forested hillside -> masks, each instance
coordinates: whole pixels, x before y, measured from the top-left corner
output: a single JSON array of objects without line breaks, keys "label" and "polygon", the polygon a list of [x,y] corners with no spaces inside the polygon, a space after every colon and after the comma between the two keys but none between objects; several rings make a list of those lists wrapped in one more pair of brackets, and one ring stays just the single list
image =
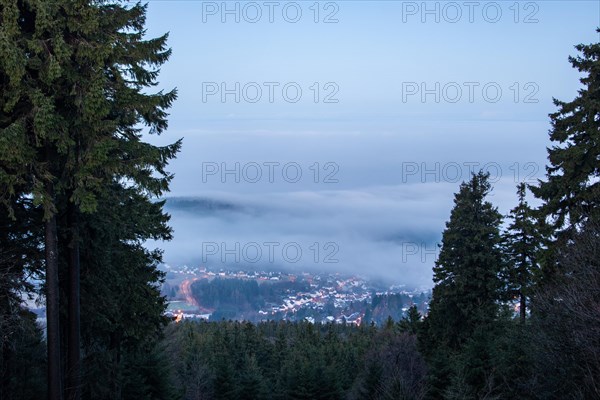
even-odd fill
[{"label": "forested hillside", "polygon": [[200,323],[188,322],[170,326],[167,330],[166,348],[172,363],[177,386],[186,399],[344,399],[387,398],[396,396],[400,387],[409,398],[420,398],[424,392],[425,363],[416,346],[416,336],[409,333],[407,329],[391,322],[384,328],[365,326],[277,322],[255,324],[223,321],[216,323]]}]

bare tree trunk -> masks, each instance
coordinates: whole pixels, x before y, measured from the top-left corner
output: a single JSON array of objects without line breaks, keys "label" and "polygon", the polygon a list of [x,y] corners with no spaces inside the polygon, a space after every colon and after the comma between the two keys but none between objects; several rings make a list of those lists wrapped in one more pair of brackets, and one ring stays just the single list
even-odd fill
[{"label": "bare tree trunk", "polygon": [[[59,315],[59,289],[58,266],[58,248],[57,225],[56,215],[54,214],[45,221],[45,248],[46,270],[46,302],[47,336],[48,374],[48,400],[62,400],[61,377],[60,348]],[[53,183],[47,183],[47,193],[52,199],[54,196],[54,187]]]},{"label": "bare tree trunk", "polygon": [[69,245],[69,259],[68,263],[69,277],[68,318],[68,343],[67,366],[67,400],[80,400],[81,396],[81,368],[80,345],[80,265],[79,242],[79,223],[77,207],[70,203],[68,214],[68,223],[70,227],[71,241]]}]

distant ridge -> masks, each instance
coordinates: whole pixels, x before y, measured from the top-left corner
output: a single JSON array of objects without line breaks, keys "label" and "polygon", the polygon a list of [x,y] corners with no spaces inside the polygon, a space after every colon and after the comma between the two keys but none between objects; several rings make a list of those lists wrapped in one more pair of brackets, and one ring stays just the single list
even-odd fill
[{"label": "distant ridge", "polygon": [[172,197],[166,199],[166,205],[165,207],[167,210],[188,212],[196,214],[213,214],[216,212],[243,212],[247,211],[245,207],[226,201],[211,198],[193,197]]}]

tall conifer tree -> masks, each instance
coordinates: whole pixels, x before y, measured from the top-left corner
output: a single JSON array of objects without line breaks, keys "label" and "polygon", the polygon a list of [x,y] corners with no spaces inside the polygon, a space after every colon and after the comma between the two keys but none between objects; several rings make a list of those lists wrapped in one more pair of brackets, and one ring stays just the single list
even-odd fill
[{"label": "tall conifer tree", "polygon": [[540,210],[550,221],[557,232],[559,237],[590,219],[597,220],[600,214],[600,89],[600,42],[586,45],[580,44],[574,47],[582,54],[576,57],[568,57],[572,66],[584,75],[580,80],[583,86],[574,100],[567,102],[554,99],[554,103],[559,109],[550,115],[552,127],[549,136],[554,145],[547,150],[550,165],[546,167],[547,175],[545,180],[541,180],[538,186],[532,188],[533,193],[545,202]]},{"label": "tall conifer tree", "polygon": [[503,285],[501,274],[503,268],[500,229],[502,218],[495,207],[485,199],[491,189],[489,174],[479,173],[473,175],[471,181],[461,184],[459,192],[455,195],[454,206],[443,234],[440,253],[434,267],[434,287],[428,315],[424,321],[421,333],[421,343],[430,364],[430,398],[442,397],[459,370],[466,365],[470,373],[468,383],[476,392],[484,385],[482,373],[478,366],[485,366],[486,353],[475,352],[476,358],[463,354],[467,348],[475,346],[485,347],[485,333],[491,327],[498,316]]},{"label": "tall conifer tree", "polygon": [[462,184],[459,191],[455,196],[454,207],[443,234],[440,253],[434,267],[434,289],[428,317],[430,321],[429,328],[435,331],[438,339],[452,348],[458,348],[473,332],[478,325],[489,323],[496,318],[502,286],[500,275],[502,264],[500,228],[502,218],[495,207],[485,199],[491,188],[487,175],[481,172],[472,177],[470,181]]},{"label": "tall conifer tree", "polygon": [[[30,194],[45,207],[46,286],[49,399],[61,399],[59,316],[58,248],[57,213],[69,213],[69,316],[67,370],[69,374],[67,385],[69,398],[78,399],[80,395],[79,316],[79,262],[78,213],[95,211],[97,193],[115,178],[125,180],[151,194],[160,195],[167,187],[171,177],[164,169],[169,159],[174,157],[180,146],[180,142],[164,147],[157,147],[142,141],[140,126],[146,125],[152,133],[161,133],[167,126],[167,110],[176,97],[176,91],[147,94],[146,89],[155,85],[160,65],[167,61],[171,52],[166,46],[167,34],[156,39],[144,40],[146,7],[138,3],[132,6],[116,2],[85,0],[21,0],[1,0],[0,5],[0,50],[3,55],[0,60],[0,177],[3,188],[0,196],[6,205],[10,205],[11,198]],[[18,193],[18,186],[30,183],[27,193]],[[67,202],[58,201],[62,196]]]},{"label": "tall conifer tree", "polygon": [[542,238],[534,211],[528,204],[526,200],[526,183],[520,183],[517,188],[518,202],[517,206],[511,210],[508,218],[512,220],[504,234],[507,258],[507,274],[509,291],[519,298],[520,308],[520,319],[523,324],[526,320],[528,299],[539,267],[538,263],[542,242]]}]

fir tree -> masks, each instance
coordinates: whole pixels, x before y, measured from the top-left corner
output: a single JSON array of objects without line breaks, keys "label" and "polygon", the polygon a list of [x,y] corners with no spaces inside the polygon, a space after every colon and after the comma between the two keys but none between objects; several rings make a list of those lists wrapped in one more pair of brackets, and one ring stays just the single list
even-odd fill
[{"label": "fir tree", "polygon": [[421,325],[421,319],[422,317],[418,310],[416,305],[413,304],[407,311],[407,315],[400,320],[398,324],[399,331],[404,333],[404,332],[412,334],[417,334],[418,331]]},{"label": "fir tree", "polygon": [[600,101],[600,42],[588,45],[580,44],[574,47],[582,54],[576,57],[568,57],[572,66],[585,76],[580,79],[583,86],[575,99],[569,102],[565,102],[554,99],[554,103],[559,110],[550,115],[552,127],[550,133],[550,138],[554,144],[548,151],[550,165],[546,167],[547,175],[545,180],[539,182],[539,186],[531,188],[535,195],[544,201],[541,211],[550,221],[559,236],[577,227],[588,219],[598,219],[600,211],[600,153],[600,131],[599,127]]},{"label": "fir tree", "polygon": [[30,199],[23,198],[11,204],[14,220],[5,213],[0,213],[0,399],[40,398],[45,396],[45,381],[43,377],[43,368],[45,368],[45,347],[42,341],[42,334],[36,324],[35,316],[23,308],[23,294],[31,295],[34,289],[31,278],[41,279],[43,254],[41,247],[43,236],[42,226],[38,223],[41,210],[33,205]]},{"label": "fir tree", "polygon": [[[167,127],[166,112],[176,97],[176,92],[148,94],[144,90],[155,85],[159,66],[168,59],[170,52],[166,47],[166,36],[144,41],[145,7],[139,4],[129,7],[118,3],[58,0],[54,1],[25,1],[3,0],[0,4],[0,34],[3,38],[0,65],[0,181],[5,189],[0,198],[9,207],[11,199],[29,193],[45,207],[46,288],[49,383],[49,399],[61,398],[58,270],[59,246],[56,215],[60,212],[69,213],[69,286],[68,293],[69,325],[67,343],[68,397],[78,399],[80,395],[79,314],[79,252],[78,213],[95,211],[97,194],[114,178],[125,179],[150,193],[160,195],[167,187],[171,176],[164,171],[166,163],[178,152],[180,143],[161,148],[142,142],[140,125],[147,125],[152,133],[160,133]],[[19,185],[30,184],[24,193],[18,193]],[[66,202],[58,201],[65,196]]]},{"label": "fir tree", "polygon": [[507,274],[509,293],[519,298],[520,308],[520,319],[523,324],[526,320],[528,299],[534,283],[534,278],[538,271],[538,260],[541,249],[542,239],[534,212],[529,206],[526,200],[526,186],[523,182],[517,186],[518,205],[510,211],[508,218],[512,221],[504,234],[507,259]]},{"label": "fir tree", "polygon": [[[443,233],[441,251],[434,267],[434,281],[435,285],[429,311],[421,337],[421,345],[428,356],[431,371],[430,380],[432,398],[441,397],[452,379],[454,361],[468,343],[471,348],[473,340],[481,340],[482,334],[492,326],[498,315],[502,286],[500,275],[503,265],[500,247],[501,241],[499,228],[502,218],[495,207],[485,199],[490,190],[489,175],[479,172],[468,182],[461,184],[459,192],[455,195],[454,204],[450,218]],[[469,378],[472,385],[483,387],[483,376]],[[467,360],[466,363],[471,365],[479,360]],[[486,354],[478,354],[484,359]]]},{"label": "fir tree", "polygon": [[438,340],[455,349],[459,347],[474,332],[475,328],[493,321],[497,316],[502,284],[499,275],[502,269],[502,255],[500,249],[501,238],[499,228],[502,218],[495,207],[484,199],[492,188],[488,181],[489,175],[481,172],[472,177],[470,181],[462,184],[459,191],[455,196],[454,207],[443,235],[440,253],[434,267],[434,281],[435,285],[429,311],[430,329],[435,332]]},{"label": "fir tree", "polygon": [[[160,294],[160,286],[165,275],[156,268],[162,259],[161,251],[145,249],[144,244],[145,240],[167,240],[171,238],[171,230],[167,225],[169,218],[162,209],[163,202],[154,202],[134,188],[124,188],[117,182],[113,182],[97,200],[97,213],[81,214],[80,229],[82,235],[81,250],[82,279],[81,284],[82,313],[83,391],[86,399],[124,398],[127,386],[146,385],[145,390],[151,391],[169,384],[161,382],[145,382],[147,376],[156,368],[160,368],[159,364],[140,365],[143,357],[160,358],[160,354],[156,352],[156,346],[167,320],[163,314],[166,307],[165,300]],[[155,374],[164,378],[169,378],[164,374]],[[63,262],[62,268],[66,271],[67,265]],[[136,376],[144,381],[135,382]]]}]

